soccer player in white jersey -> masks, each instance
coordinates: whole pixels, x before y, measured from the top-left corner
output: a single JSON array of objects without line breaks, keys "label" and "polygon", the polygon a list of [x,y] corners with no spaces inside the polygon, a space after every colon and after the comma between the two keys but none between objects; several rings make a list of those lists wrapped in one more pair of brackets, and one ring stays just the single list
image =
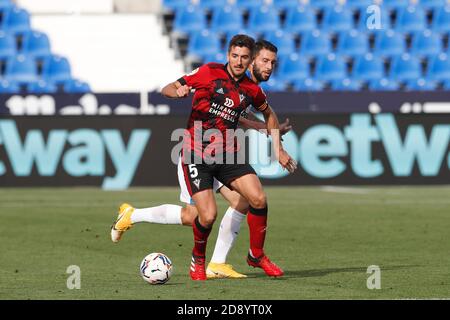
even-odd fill
[{"label": "soccer player in white jersey", "polygon": [[[234,270],[232,265],[226,263],[227,257],[238,235],[242,222],[245,218],[249,207],[248,202],[238,193],[231,190],[218,181],[214,179],[214,191],[219,192],[228,201],[230,205],[222,219],[213,255],[206,271],[208,278],[245,278],[246,276]],[[145,222],[160,224],[177,224],[191,226],[198,213],[196,207],[187,190],[185,179],[179,162],[178,169],[178,177],[181,190],[180,201],[184,202],[186,207],[170,204],[165,204],[161,206],[139,209],[125,203],[120,206],[118,218],[111,228],[111,237],[113,242],[118,242],[125,231],[132,227],[134,223]],[[249,70],[251,79],[258,84],[269,79],[277,61],[277,48],[268,41],[261,40],[256,42],[254,58]],[[251,120],[241,116],[239,123],[244,128],[260,130],[266,129],[266,124],[255,117],[248,109],[245,116],[250,116]],[[288,132],[291,128],[288,118],[284,123],[280,124],[280,131],[282,135]]]}]

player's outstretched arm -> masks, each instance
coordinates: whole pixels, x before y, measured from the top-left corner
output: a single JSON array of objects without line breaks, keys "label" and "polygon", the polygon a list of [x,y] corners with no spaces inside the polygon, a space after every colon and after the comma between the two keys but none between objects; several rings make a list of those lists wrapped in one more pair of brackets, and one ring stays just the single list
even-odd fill
[{"label": "player's outstretched arm", "polygon": [[284,149],[281,142],[279,123],[278,119],[275,113],[269,105],[263,112],[264,117],[267,125],[267,129],[268,129],[272,137],[273,145],[276,156],[281,166],[286,169],[290,172],[294,172],[297,168],[297,164],[295,160],[290,157],[290,156]]},{"label": "player's outstretched arm", "polygon": [[191,89],[192,88],[186,85],[181,85],[180,81],[176,81],[171,83],[170,83],[164,87],[161,91],[161,95],[162,93],[165,97],[172,98],[183,98],[188,96],[190,92]]}]

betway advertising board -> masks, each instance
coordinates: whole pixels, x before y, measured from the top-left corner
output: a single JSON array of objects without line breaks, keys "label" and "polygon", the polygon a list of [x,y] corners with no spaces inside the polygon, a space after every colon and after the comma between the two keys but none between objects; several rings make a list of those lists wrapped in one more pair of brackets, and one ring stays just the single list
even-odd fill
[{"label": "betway advertising board", "polygon": [[[265,135],[255,131],[248,133],[248,142],[244,147],[250,161],[265,185],[373,185],[450,184],[450,114],[378,114],[354,113],[321,115],[311,114],[282,114],[280,120],[289,117],[294,129],[283,137],[283,146],[298,162],[298,170],[293,174],[288,174],[269,156],[271,143]],[[173,137],[174,130],[186,127],[187,116],[142,116],[28,116],[0,118],[0,187],[19,186],[96,186],[109,190],[121,190],[133,186],[177,186],[176,165],[173,160],[174,151],[180,140]]]}]

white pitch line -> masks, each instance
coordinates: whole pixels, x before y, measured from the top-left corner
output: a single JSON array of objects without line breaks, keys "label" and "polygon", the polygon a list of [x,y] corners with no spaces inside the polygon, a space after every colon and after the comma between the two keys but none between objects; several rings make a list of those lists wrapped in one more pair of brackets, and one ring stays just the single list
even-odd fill
[{"label": "white pitch line", "polygon": [[370,190],[358,188],[345,187],[333,186],[325,186],[321,188],[322,191],[327,192],[341,193],[358,194],[367,194],[371,191]]}]

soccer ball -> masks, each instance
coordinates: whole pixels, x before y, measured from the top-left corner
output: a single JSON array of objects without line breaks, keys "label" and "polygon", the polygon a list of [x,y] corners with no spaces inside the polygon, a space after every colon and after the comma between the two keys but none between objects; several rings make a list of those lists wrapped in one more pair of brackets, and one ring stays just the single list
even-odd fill
[{"label": "soccer ball", "polygon": [[140,267],[140,273],[143,279],[147,282],[151,284],[163,284],[167,282],[170,278],[172,274],[173,269],[171,260],[164,254],[160,253],[151,253],[142,260]]}]

